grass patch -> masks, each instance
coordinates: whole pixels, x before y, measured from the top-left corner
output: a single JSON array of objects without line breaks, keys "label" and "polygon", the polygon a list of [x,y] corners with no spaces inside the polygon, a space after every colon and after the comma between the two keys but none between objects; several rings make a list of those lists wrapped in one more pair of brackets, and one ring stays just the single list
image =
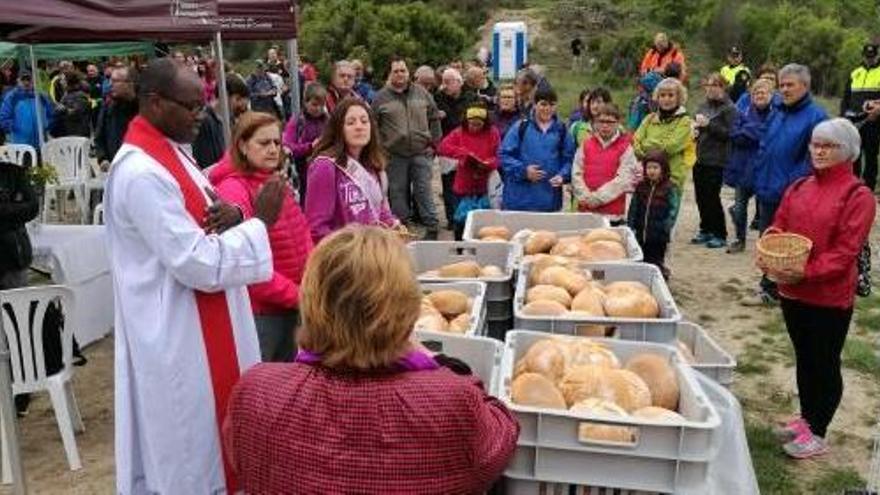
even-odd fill
[{"label": "grass patch", "polygon": [[739,314],[731,316],[731,319],[736,320],[748,320],[752,319],[752,316],[748,314]]},{"label": "grass patch", "polygon": [[738,357],[736,371],[741,374],[745,375],[754,374],[763,374],[769,372],[770,368],[766,363],[768,358],[763,354],[749,350]]},{"label": "grass patch", "polygon": [[876,377],[880,377],[880,360],[876,354],[871,344],[861,339],[852,338],[847,340],[844,346],[842,363],[844,367]]},{"label": "grass patch", "polygon": [[740,292],[740,288],[734,284],[724,283],[719,286],[719,289],[722,293],[733,296],[738,296]]},{"label": "grass patch", "polygon": [[857,298],[855,317],[856,324],[859,329],[876,332],[880,331],[880,291],[875,291],[869,298]]},{"label": "grass patch", "polygon": [[784,321],[780,317],[775,317],[758,325],[758,329],[766,333],[771,334],[783,334],[787,332]]},{"label": "grass patch", "polygon": [[809,493],[824,494],[834,494],[841,493],[845,490],[863,487],[867,484],[856,471],[851,468],[841,469],[835,468],[824,473],[809,485]]},{"label": "grass patch", "polygon": [[713,322],[717,321],[717,318],[709,314],[701,314],[698,316],[698,320],[705,323],[709,322]]},{"label": "grass patch", "polygon": [[[794,495],[799,493],[793,473],[770,427],[766,425],[747,423],[746,430],[750,451],[755,472],[761,493],[765,495]],[[830,493],[828,492],[813,492],[817,493]]]}]

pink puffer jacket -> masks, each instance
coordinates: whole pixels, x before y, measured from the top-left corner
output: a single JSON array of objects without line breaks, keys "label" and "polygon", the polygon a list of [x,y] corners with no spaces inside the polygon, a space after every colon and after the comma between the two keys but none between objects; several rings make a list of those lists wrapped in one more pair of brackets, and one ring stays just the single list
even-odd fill
[{"label": "pink puffer jacket", "polygon": [[[270,281],[248,286],[253,312],[257,314],[271,314],[297,308],[299,298],[299,288],[307,259],[313,247],[309,225],[291,192],[285,199],[278,220],[269,231],[269,238],[273,256],[274,274]],[[234,168],[228,153],[210,171],[209,178],[219,197],[241,208],[246,219],[254,215],[254,202],[260,187],[269,179],[270,174],[260,171],[242,172]]]}]

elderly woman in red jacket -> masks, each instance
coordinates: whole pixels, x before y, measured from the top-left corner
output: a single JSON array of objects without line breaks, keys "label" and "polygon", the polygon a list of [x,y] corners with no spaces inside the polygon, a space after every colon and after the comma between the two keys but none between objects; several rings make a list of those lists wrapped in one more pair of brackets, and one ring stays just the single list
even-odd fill
[{"label": "elderly woman in red jacket", "polygon": [[469,105],[465,110],[464,123],[452,131],[441,141],[438,151],[439,155],[451,158],[457,161],[453,192],[456,198],[454,221],[454,232],[456,241],[462,239],[467,213],[470,209],[489,208],[487,185],[490,173],[498,168],[497,154],[501,139],[497,128],[489,123],[489,113],[484,103],[477,101]]},{"label": "elderly woman in red jacket", "polygon": [[841,355],[852,315],[858,277],[857,257],[868,237],[874,219],[876,206],[872,193],[852,174],[852,163],[860,154],[860,138],[858,130],[846,119],[838,118],[820,123],[814,128],[809,146],[813,169],[812,175],[794,182],[786,191],[771,226],[766,232],[792,232],[808,237],[814,244],[805,267],[781,271],[760,266],[770,278],[779,282],[780,302],[787,329],[795,351],[800,408],[800,414],[778,430],[779,436],[785,441],[784,450],[791,457],[803,459],[827,453],[826,432],[842,396]]},{"label": "elderly woman in red jacket", "polygon": [[434,356],[410,340],[422,297],[406,249],[395,233],[376,227],[349,226],[324,239],[312,254],[303,282],[301,308],[304,325],[298,336],[300,350],[294,363],[263,363],[246,372],[232,393],[224,436],[231,460],[245,493],[275,494],[284,493],[405,493],[482,494],[502,472],[514,453],[519,427],[514,417],[498,400],[486,395],[479,380],[448,357]]}]

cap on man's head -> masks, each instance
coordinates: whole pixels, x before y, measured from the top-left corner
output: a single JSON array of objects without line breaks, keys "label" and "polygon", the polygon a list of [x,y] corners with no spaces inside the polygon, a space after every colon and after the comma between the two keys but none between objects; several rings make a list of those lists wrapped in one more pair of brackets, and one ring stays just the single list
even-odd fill
[{"label": "cap on man's head", "polygon": [[742,53],[739,47],[737,46],[731,46],[729,49],[728,54],[734,56],[738,56],[742,55]]},{"label": "cap on man's head", "polygon": [[869,58],[873,58],[877,56],[880,48],[877,44],[870,43],[863,46],[863,53],[862,51],[863,56]]}]

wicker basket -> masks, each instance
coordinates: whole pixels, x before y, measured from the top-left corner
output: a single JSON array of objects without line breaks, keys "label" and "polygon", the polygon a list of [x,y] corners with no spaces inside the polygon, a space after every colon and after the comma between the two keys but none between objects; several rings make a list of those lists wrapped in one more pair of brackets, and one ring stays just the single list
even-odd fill
[{"label": "wicker basket", "polygon": [[812,241],[808,238],[798,234],[788,233],[767,233],[757,241],[757,255],[760,262],[765,266],[774,270],[787,270],[804,267],[806,263],[813,245]]}]

